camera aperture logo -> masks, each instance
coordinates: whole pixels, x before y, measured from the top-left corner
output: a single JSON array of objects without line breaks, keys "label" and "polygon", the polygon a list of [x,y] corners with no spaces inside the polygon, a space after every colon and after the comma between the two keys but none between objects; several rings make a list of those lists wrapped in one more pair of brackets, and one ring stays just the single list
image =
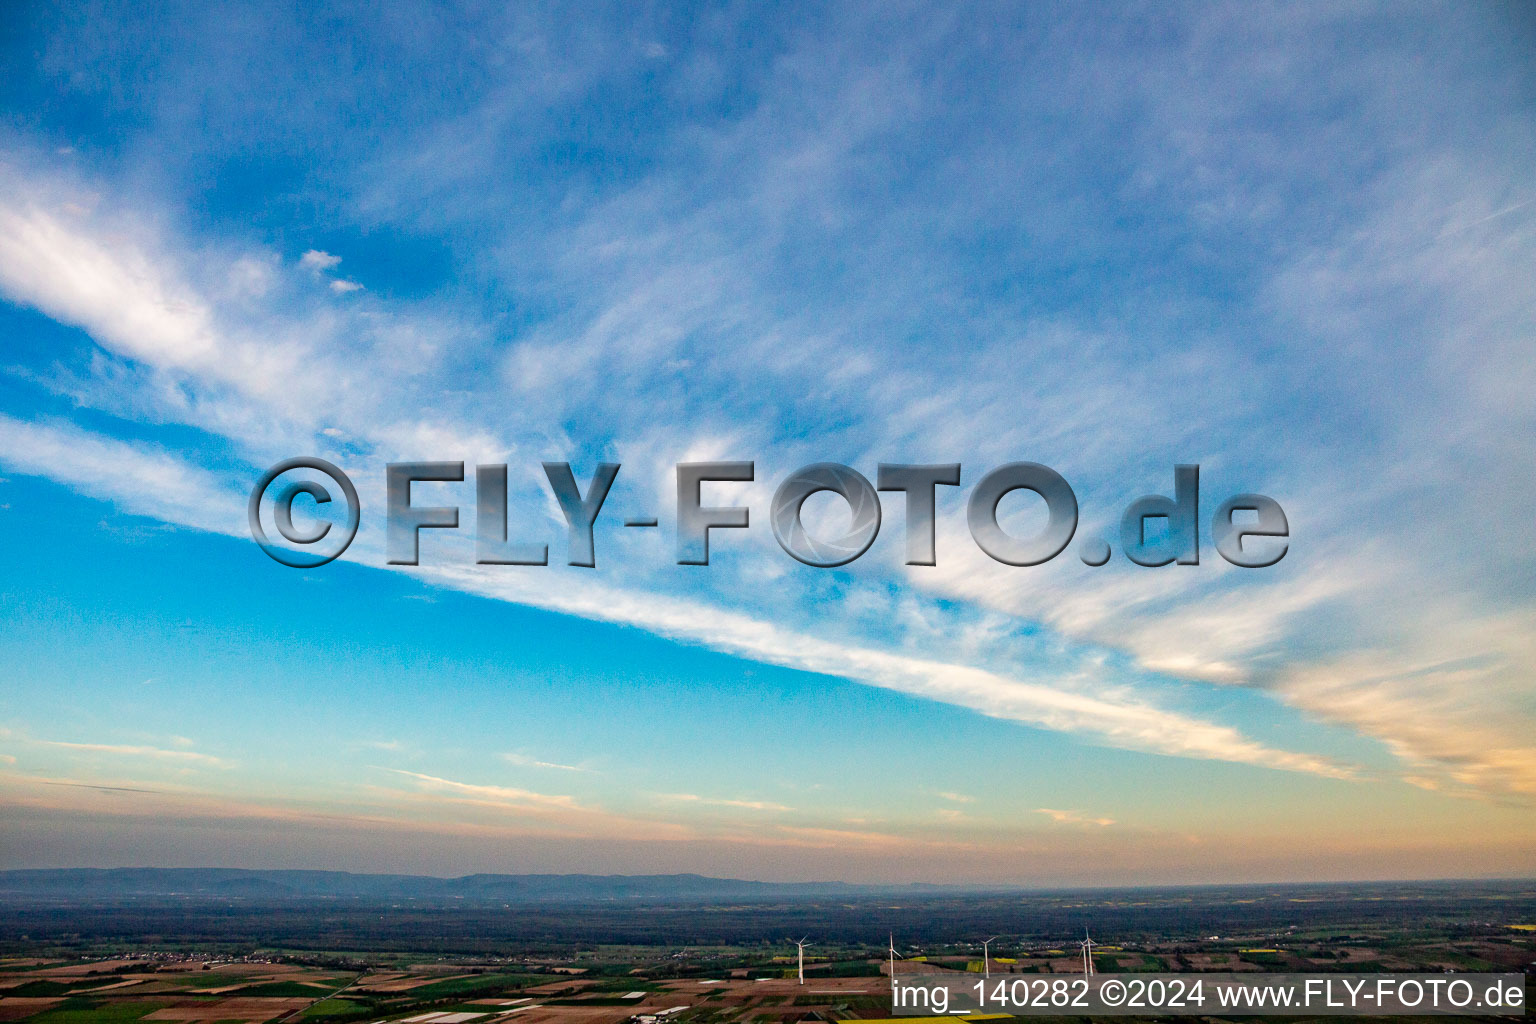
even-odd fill
[{"label": "camera aperture logo", "polygon": [[[776,541],[787,554],[807,566],[829,568],[850,564],[871,549],[882,527],[880,492],[901,492],[906,502],[905,565],[936,566],[936,515],[938,487],[960,487],[961,464],[878,464],[875,484],[853,467],[824,461],[803,467],[780,482],[770,502],[769,521]],[[359,530],[362,509],[356,488],[343,470],[322,459],[300,457],[274,464],[256,483],[248,501],[248,519],[253,538],[272,559],[295,568],[315,568],[344,554]],[[1011,566],[1040,566],[1067,551],[1077,533],[1080,512],[1076,496],[1066,479],[1049,467],[1033,462],[1012,462],[987,471],[970,490],[965,516],[972,540],[990,558]],[[1199,466],[1183,463],[1174,468],[1174,496],[1146,495],[1128,504],[1121,517],[1117,546],[1128,560],[1142,567],[1201,563]],[[711,531],[750,528],[750,507],[702,505],[702,484],[753,483],[756,465],[750,461],[677,463],[675,520],[677,565],[709,565]],[[416,482],[464,482],[464,462],[393,462],[385,467],[387,562],[394,565],[419,565],[421,529],[460,529],[459,507],[413,505],[411,487]],[[1278,501],[1260,494],[1243,493],[1222,500],[1209,520],[1210,536],[1221,559],[1241,568],[1264,568],[1278,563],[1289,550],[1289,522]],[[549,542],[509,539],[506,464],[475,466],[475,552],[478,565],[548,566]],[[568,462],[544,462],[544,474],[567,523],[567,565],[596,568],[595,526],[622,465],[601,462],[583,491]],[[1029,490],[1046,504],[1047,522],[1032,536],[1011,535],[999,522],[998,509],[1005,495]],[[840,537],[817,537],[802,518],[806,500],[822,491],[838,495],[847,504],[851,523]],[[318,506],[331,504],[339,496],[345,504],[345,521],[294,522],[295,503],[303,495]],[[1076,549],[1082,564],[1101,567],[1112,559],[1113,545],[1102,537],[1081,538]],[[655,515],[636,515],[622,521],[626,528],[659,528]],[[302,469],[327,477],[333,486],[313,479],[280,479]],[[283,542],[272,540],[263,523],[264,507]]]}]

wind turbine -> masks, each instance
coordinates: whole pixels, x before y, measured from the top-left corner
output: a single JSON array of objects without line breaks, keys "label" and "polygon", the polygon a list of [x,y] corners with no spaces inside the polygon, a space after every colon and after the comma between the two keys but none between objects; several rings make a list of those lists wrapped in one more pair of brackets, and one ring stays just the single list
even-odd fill
[{"label": "wind turbine", "polygon": [[804,985],[804,947],[809,944],[806,941],[807,936],[796,942],[798,955],[798,974],[799,984]]},{"label": "wind turbine", "polygon": [[890,972],[891,982],[894,988],[895,982],[895,962],[901,956],[895,951],[894,944],[893,933],[890,933],[889,938]]},{"label": "wind turbine", "polygon": [[1000,936],[995,935],[982,941],[984,952],[984,978],[990,979],[989,956],[989,943]]},{"label": "wind turbine", "polygon": [[1085,939],[1080,944],[1083,951],[1084,973],[1091,976],[1095,973],[1094,966],[1092,959],[1092,948],[1094,943],[1085,927]]}]

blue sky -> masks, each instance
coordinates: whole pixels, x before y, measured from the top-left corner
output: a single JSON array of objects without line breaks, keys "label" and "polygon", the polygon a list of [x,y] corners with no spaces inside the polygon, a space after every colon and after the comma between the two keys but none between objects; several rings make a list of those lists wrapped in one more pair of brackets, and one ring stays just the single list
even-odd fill
[{"label": "blue sky", "polygon": [[[1536,102],[1531,16],[1517,6],[691,8],[562,10],[19,5],[0,46],[0,519],[13,541],[0,556],[0,797],[5,865],[157,863],[413,870],[691,870],[757,877],[1097,883],[1529,873],[1536,787],[1536,545],[1532,545]],[[965,533],[964,495],[987,469],[1019,459],[1052,465],[1076,488],[1084,535],[1114,536],[1119,510],[1142,493],[1171,493],[1175,463],[1200,463],[1203,508],[1245,490],[1278,498],[1292,523],[1291,552],[1273,569],[1235,570],[1206,548],[1202,566],[1005,566],[986,559]],[[804,568],[777,548],[766,521],[773,486],[796,467],[816,462],[962,462],[962,489],[940,489],[937,567],[903,567],[899,494],[870,553],[840,570]],[[471,534],[426,536],[417,569],[383,564],[383,465],[422,458],[509,464],[513,534],[552,545],[552,567],[475,567]],[[363,495],[363,530],[343,561],[304,573],[276,566],[248,539],[244,498],[265,466],[314,454],[345,467]],[[716,534],[708,569],[673,564],[673,465],[701,459],[754,459],[758,477],[705,495],[753,507],[753,528]],[[538,468],[542,460],[624,464],[597,530],[598,569],[562,566],[565,527]],[[469,483],[417,486],[423,503],[474,505]],[[1038,521],[1021,499],[1002,512],[1021,534]],[[660,531],[623,531],[622,516],[658,513]]]}]

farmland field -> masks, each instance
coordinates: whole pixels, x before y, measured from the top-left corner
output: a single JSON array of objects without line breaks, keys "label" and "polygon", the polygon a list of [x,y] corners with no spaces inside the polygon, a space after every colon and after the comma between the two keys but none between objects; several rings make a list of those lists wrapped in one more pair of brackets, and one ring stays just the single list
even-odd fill
[{"label": "farmland field", "polygon": [[[386,1024],[620,1024],[662,1014],[653,1024],[795,1024],[799,1021],[883,1018],[889,1015],[887,936],[895,936],[902,975],[990,976],[1073,974],[1083,969],[1075,937],[1091,926],[1099,973],[1163,970],[1232,972],[1529,971],[1536,958],[1536,885],[1512,882],[1031,893],[965,892],[712,902],[414,903],[384,906],[364,899],[295,898],[276,903],[210,898],[0,899],[0,1024]],[[790,936],[813,935],[800,985]],[[985,964],[977,939],[997,934]]]}]

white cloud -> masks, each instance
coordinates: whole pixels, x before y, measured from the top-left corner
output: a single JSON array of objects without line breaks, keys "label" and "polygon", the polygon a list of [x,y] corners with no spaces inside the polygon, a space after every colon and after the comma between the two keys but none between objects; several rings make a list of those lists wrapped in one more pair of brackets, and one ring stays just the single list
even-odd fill
[{"label": "white cloud", "polygon": [[582,809],[570,795],[549,795],[514,787],[465,783],[401,769],[382,769],[400,775],[415,779],[431,787],[517,805],[530,804],[576,810]]},{"label": "white cloud", "polygon": [[352,292],[362,290],[364,286],[356,282],[342,279],[338,279],[330,282],[329,286],[332,291],[339,294],[343,294]]},{"label": "white cloud", "polygon": [[[1282,91],[1310,33],[1345,30],[1321,14],[1275,16],[1250,33],[1230,11],[1210,10],[1191,23],[1184,48],[1041,65],[995,99],[997,118],[1043,110],[1037,128],[1095,96],[1065,174],[1034,152],[1053,136],[978,137],[910,71],[934,39],[917,34],[876,61],[854,58],[840,32],[804,41],[761,82],[762,102],[714,128],[688,127],[690,162],[609,192],[531,246],[513,230],[474,248],[506,263],[466,269],[518,281],[532,260],[560,311],[496,351],[505,372],[493,382],[440,379],[453,365],[487,365],[437,324],[398,302],[376,322],[348,302],[320,311],[278,303],[283,271],[195,251],[142,226],[93,212],[120,206],[18,186],[0,207],[0,292],[86,330],[121,361],[93,368],[80,404],[134,401],[146,420],[194,423],[234,442],[254,465],[281,448],[348,446],[371,473],[386,458],[619,449],[638,500],[665,509],[668,465],[695,452],[759,458],[759,482],[739,492],[761,509],[776,473],[835,453],[862,466],[918,450],[978,468],[1025,455],[1060,465],[1082,488],[1084,531],[1113,529],[1111,509],[1177,458],[1198,456],[1229,482],[1283,494],[1296,526],[1294,553],[1274,572],[1082,570],[1070,555],[1036,572],[992,566],[953,524],[941,524],[941,566],[898,576],[869,558],[847,577],[813,582],[775,553],[723,563],[683,584],[628,557],[567,592],[445,562],[422,572],[441,585],[648,629],[775,664],[828,673],[1127,748],[1348,777],[1355,769],[1210,720],[1154,675],[1242,687],[1385,743],[1412,776],[1492,792],[1531,792],[1536,771],[1528,703],[1532,594],[1480,547],[1528,563],[1520,516],[1486,516],[1473,529],[1446,510],[1530,508],[1531,379],[1528,198],[1508,193],[1525,162],[1504,151],[1441,144],[1366,180],[1284,140],[1343,95],[1411,139],[1431,114],[1401,103],[1405,67],[1368,64]],[[1220,303],[1157,278],[1166,301],[1117,326],[1112,313],[975,299],[991,286],[934,248],[985,223],[1017,226],[1020,262],[1000,274],[1102,265],[1129,242],[1243,252],[1232,277],[1253,287]],[[238,534],[237,518],[192,511],[237,490],[166,452],[54,424],[0,419],[0,458],[144,513]],[[481,223],[495,195],[439,171],[487,163],[501,135],[430,124],[407,161],[370,164],[369,210],[452,218],[456,204],[418,201],[435,187]],[[1163,236],[1128,238],[1082,214],[1094,146],[1092,119],[1142,126],[1109,139],[1127,174],[1113,186]],[[875,155],[912,125],[956,116],[951,158],[905,181]],[[796,292],[790,282],[819,247],[862,253],[855,267]],[[1314,222],[1294,190],[1348,199]],[[502,125],[519,98],[497,95],[476,123]],[[145,471],[171,483],[171,501],[134,482]],[[890,325],[919,325],[933,337],[904,346]],[[338,258],[312,249],[298,263],[318,275]],[[1260,99],[1276,120],[1261,131],[1244,114]],[[1444,480],[1467,480],[1476,500],[1455,501]],[[542,524],[542,493],[513,511]],[[231,280],[247,304],[231,309],[220,290]],[[354,556],[378,565],[365,537]]]},{"label": "white cloud", "polygon": [[488,814],[498,820],[507,816],[518,819],[539,830],[573,836],[639,840],[677,841],[696,838],[697,834],[689,826],[614,813],[580,803],[572,796],[545,794],[516,787],[461,782],[427,774],[388,768],[381,770],[415,780],[422,792],[418,801],[405,801],[409,807],[428,802],[435,813],[445,803],[471,813]]},{"label": "white cloud", "polygon": [[735,613],[676,596],[660,602],[649,594],[574,582],[556,590],[518,576],[453,565],[423,566],[419,571],[428,578],[456,588],[602,620],[637,625],[665,636],[704,642],[717,649],[761,661],[854,680],[976,710],[990,716],[1061,731],[1093,734],[1116,746],[1186,757],[1229,761],[1340,778],[1353,777],[1355,770],[1330,758],[1281,750],[1248,739],[1239,730],[1159,707],[1123,694],[1098,696],[1040,682],[1027,682],[975,667],[840,643],[785,629],[772,622]]},{"label": "white cloud", "polygon": [[229,763],[220,758],[199,752],[182,749],[165,749],[147,746],[135,745],[84,743],[57,741],[36,741],[43,746],[124,757],[153,759],[166,761],[187,762],[225,768],[230,767]]},{"label": "white cloud", "polygon": [[129,512],[229,535],[249,535],[231,490],[211,474],[151,446],[118,441],[82,430],[68,423],[25,422],[0,414],[0,463],[13,472],[33,474],[64,483],[92,496],[113,501]]},{"label": "white cloud", "polygon": [[773,802],[752,800],[723,798],[712,798],[689,793],[667,793],[657,795],[663,800],[759,811],[787,812],[794,809],[785,805]]},{"label": "white cloud", "polygon": [[[975,709],[991,716],[1064,731],[1094,733],[1119,746],[1183,756],[1231,761],[1346,778],[1352,769],[1325,758],[1279,750],[1246,739],[1237,730],[1123,698],[1109,699],[1011,679],[977,668],[844,645],[786,631],[774,624],[681,599],[658,601],[651,595],[600,586],[576,586],[552,591],[517,577],[452,566],[424,567],[419,571],[448,586],[594,618],[640,625],[664,635],[706,642],[716,648],[772,663],[832,674]],[[186,499],[164,503],[165,491],[148,497],[141,491],[143,466],[174,482],[195,477],[195,470],[147,457],[126,444],[95,438],[68,427],[68,442],[56,431],[40,430],[0,418],[0,458],[15,468],[70,480],[87,493],[116,498],[135,511],[153,507],[166,520],[197,525],[208,521],[206,509],[239,508],[244,503],[211,490],[179,488]],[[243,523],[233,517],[220,532],[243,533]],[[369,547],[360,544],[348,557],[363,557]]]},{"label": "white cloud", "polygon": [[279,339],[265,322],[249,338],[221,324],[210,295],[190,281],[185,268],[219,265],[218,286],[250,290],[250,269],[245,257],[230,260],[180,252],[173,257],[156,234],[125,215],[109,222],[100,214],[69,214],[52,185],[20,179],[0,168],[0,181],[15,198],[0,200],[0,294],[18,304],[31,306],[59,322],[82,328],[109,353],[131,363],[98,362],[84,383],[107,393],[145,389],[127,400],[148,402],[121,411],[142,415],[151,408],[183,420],[232,411],[230,397],[217,392],[229,387],[264,404],[268,421],[274,410],[297,411],[313,393],[313,387],[295,387],[311,354],[308,344],[292,337]]},{"label": "white cloud", "polygon": [[1044,808],[1038,808],[1035,813],[1046,815],[1059,824],[1068,824],[1089,825],[1105,827],[1115,824],[1115,820],[1107,817],[1094,817],[1077,810],[1064,810]]},{"label": "white cloud", "polygon": [[0,289],[14,302],[36,308],[58,320],[85,328],[100,342],[134,358],[181,367],[208,366],[217,352],[211,312],[198,296],[185,289],[168,287],[147,258],[123,239],[99,241],[39,205],[0,202]]},{"label": "white cloud", "polygon": [[572,772],[591,772],[590,768],[540,760],[516,752],[507,752],[500,755],[503,760],[515,765]]},{"label": "white cloud", "polygon": [[341,257],[319,250],[307,250],[300,258],[300,266],[306,269],[321,271],[333,268],[341,262]]}]

